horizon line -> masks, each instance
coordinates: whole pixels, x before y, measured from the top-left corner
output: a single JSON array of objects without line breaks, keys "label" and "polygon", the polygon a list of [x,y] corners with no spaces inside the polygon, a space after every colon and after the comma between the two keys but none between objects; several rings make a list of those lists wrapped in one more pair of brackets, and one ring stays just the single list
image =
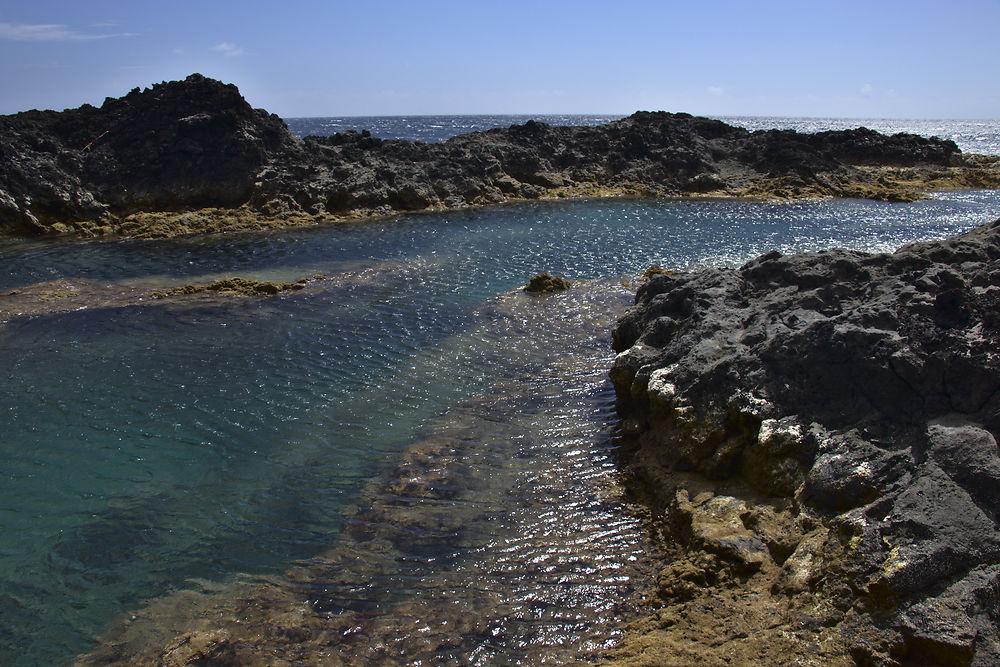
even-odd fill
[{"label": "horizon line", "polygon": [[774,114],[738,114],[734,113],[718,114],[699,113],[676,111],[638,109],[627,113],[571,112],[556,112],[534,113],[529,112],[427,113],[346,114],[308,115],[276,115],[285,120],[323,119],[334,118],[419,118],[442,117],[479,117],[500,116],[523,117],[564,116],[596,116],[624,118],[643,111],[654,113],[661,112],[677,114],[687,113],[692,116],[714,119],[739,118],[758,118],[762,119],[779,118],[810,120],[884,120],[907,121],[983,121],[1000,122],[1000,117],[955,116],[858,116],[814,115]]}]

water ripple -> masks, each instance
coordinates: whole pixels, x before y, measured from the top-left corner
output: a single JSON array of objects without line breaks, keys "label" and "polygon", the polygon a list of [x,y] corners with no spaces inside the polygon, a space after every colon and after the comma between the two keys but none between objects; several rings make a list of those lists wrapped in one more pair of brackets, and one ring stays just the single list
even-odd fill
[{"label": "water ripple", "polygon": [[[606,282],[633,281],[651,262],[674,268],[742,261],[770,247],[815,249],[832,243],[870,249],[957,231],[999,216],[997,193],[953,193],[915,204],[827,202],[760,204],[729,202],[600,202],[536,203],[478,211],[404,217],[375,224],[160,242],[0,243],[0,290],[18,289],[48,279],[129,295],[223,273],[286,279],[322,272],[327,278],[276,298],[113,303],[106,300],[60,310],[60,296],[31,315],[0,317],[0,421],[5,437],[0,443],[0,530],[20,538],[0,547],[0,660],[6,664],[58,662],[85,648],[106,620],[193,580],[227,582],[237,573],[276,574],[292,561],[329,553],[336,535],[343,579],[328,564],[313,597],[367,633],[390,632],[393,623],[357,616],[375,607],[426,621],[431,608],[413,598],[418,592],[446,610],[451,591],[468,591],[458,604],[470,617],[438,616],[466,628],[465,634],[432,630],[438,648],[420,648],[446,660],[449,636],[486,663],[523,644],[551,650],[553,637],[584,622],[575,614],[602,616],[598,582],[631,590],[621,575],[629,561],[598,553],[626,554],[636,538],[616,517],[612,458],[599,434],[614,412],[602,377],[614,314],[631,297]],[[578,282],[566,294],[536,298],[515,289],[543,269]],[[537,532],[556,541],[551,555],[524,538]],[[595,535],[593,552],[577,562],[568,555]],[[370,561],[377,576],[367,579],[347,565]],[[0,294],[0,311],[17,302],[17,295]],[[599,297],[587,288],[590,279],[605,281]],[[390,653],[401,645],[383,635],[380,646]],[[595,600],[591,612],[575,609],[582,597]],[[595,635],[577,643],[584,651],[600,642]],[[532,579],[544,583],[531,600]]]},{"label": "water ripple", "polygon": [[[515,664],[594,657],[614,635],[616,624],[635,613],[650,574],[650,549],[638,514],[629,505],[617,484],[607,415],[613,406],[613,391],[604,376],[611,357],[606,347],[594,347],[595,324],[626,305],[630,295],[620,288],[590,285],[577,288],[571,295],[541,299],[514,292],[489,301],[481,310],[506,317],[484,317],[482,326],[439,346],[456,352],[474,340],[505,341],[516,353],[518,372],[498,378],[494,372],[488,392],[445,410],[422,427],[423,437],[358,497],[335,546],[288,571],[277,592],[253,591],[254,598],[267,600],[256,615],[227,618],[232,598],[212,599],[214,623],[240,642],[260,642],[255,651],[317,652],[321,646],[346,664],[419,664]],[[152,613],[122,629],[117,641],[134,647],[162,634],[160,614]],[[459,355],[443,354],[433,372],[450,376],[466,363]],[[294,619],[294,648],[265,629],[288,623]],[[559,314],[557,327],[511,333],[508,322],[546,324]],[[180,627],[189,632],[199,630],[196,617]],[[544,345],[527,333],[551,336]],[[331,644],[330,633],[342,635]],[[304,612],[300,600],[310,601]]]}]

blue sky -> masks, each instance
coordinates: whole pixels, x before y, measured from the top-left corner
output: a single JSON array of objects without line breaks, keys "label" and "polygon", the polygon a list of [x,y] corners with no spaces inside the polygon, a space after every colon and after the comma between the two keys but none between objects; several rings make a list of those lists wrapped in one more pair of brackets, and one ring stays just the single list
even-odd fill
[{"label": "blue sky", "polygon": [[753,2],[603,0],[482,2],[357,0],[325,2],[131,1],[0,0],[0,114],[35,108],[61,109],[125,94],[131,89],[197,72],[238,85],[250,104],[286,116],[506,113],[630,113],[638,109],[680,111],[709,115],[762,115],[919,118],[1000,118],[1000,0]]}]

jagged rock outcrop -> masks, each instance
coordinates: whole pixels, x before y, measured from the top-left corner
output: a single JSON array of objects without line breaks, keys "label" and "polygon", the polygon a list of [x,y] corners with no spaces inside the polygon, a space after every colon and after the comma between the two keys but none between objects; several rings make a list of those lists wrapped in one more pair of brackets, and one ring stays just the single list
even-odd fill
[{"label": "jagged rock outcrop", "polygon": [[235,87],[194,74],[185,80],[159,84],[142,92],[137,88],[120,99],[107,98],[100,108],[87,105],[63,112],[30,111],[0,118],[0,233],[51,232],[54,224],[97,219],[139,211],[171,211],[210,206],[240,206],[250,198],[256,174],[270,157],[293,142],[283,121],[276,116],[251,108]]},{"label": "jagged rock outcrop", "polygon": [[717,121],[683,114],[639,112],[619,121],[596,127],[555,127],[536,122],[457,136],[439,144],[386,140],[352,132],[304,139],[295,158],[273,163],[261,175],[253,205],[264,208],[301,210],[313,215],[359,211],[391,212],[482,205],[520,198],[626,195],[637,196],[817,196],[840,195],[906,199],[919,196],[911,186],[899,187],[882,172],[870,172],[857,166],[924,168],[938,174],[952,170],[980,175],[984,184],[1000,184],[997,174],[969,164],[953,142],[902,134],[889,137],[865,129],[804,135],[789,131],[752,132]]},{"label": "jagged rock outcrop", "polygon": [[[750,132],[718,121],[681,114],[639,112],[622,120],[595,127],[553,127],[537,122],[459,136],[438,144],[379,139],[366,132],[297,139],[278,117],[250,107],[236,88],[195,74],[182,81],[164,83],[92,106],[63,111],[29,111],[0,118],[0,235],[74,232],[147,236],[249,228],[408,211],[472,206],[538,197],[650,196],[728,196],[767,197],[856,196],[911,200],[927,187],[1000,187],[998,159],[962,155],[953,142],[902,134],[886,136],[864,129],[806,135],[788,131]],[[172,212],[174,217],[139,215]]]},{"label": "jagged rock outcrop", "polygon": [[[664,609],[673,612],[701,596],[733,596],[732,617],[719,619],[718,639],[732,651],[755,638],[725,634],[747,609],[771,609],[775,617],[756,636],[776,641],[774,627],[801,641],[839,641],[844,664],[1000,664],[1000,451],[1000,220],[944,241],[912,244],[888,255],[839,250],[786,256],[773,251],[737,269],[651,275],[613,331],[618,354],[612,372],[625,432],[635,440],[627,466],[664,512],[664,530],[683,547],[660,581]],[[677,623],[652,625],[662,647],[690,628]],[[678,579],[729,586],[728,592],[678,587]],[[638,637],[634,654],[620,653],[622,663],[654,649]],[[807,617],[812,626],[795,625]]]}]

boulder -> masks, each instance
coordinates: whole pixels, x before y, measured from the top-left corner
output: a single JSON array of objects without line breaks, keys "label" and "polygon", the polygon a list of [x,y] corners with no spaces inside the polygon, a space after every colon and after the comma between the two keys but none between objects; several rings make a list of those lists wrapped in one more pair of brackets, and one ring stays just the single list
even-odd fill
[{"label": "boulder", "polygon": [[273,156],[294,141],[281,118],[250,107],[233,84],[228,86],[194,73],[185,80],[158,84],[144,91],[135,89],[120,99],[108,98],[99,109],[89,105],[61,112],[30,111],[0,118],[0,232],[46,231],[53,223],[95,219],[138,211],[172,211],[190,207],[237,206],[249,200],[257,172]]}]

